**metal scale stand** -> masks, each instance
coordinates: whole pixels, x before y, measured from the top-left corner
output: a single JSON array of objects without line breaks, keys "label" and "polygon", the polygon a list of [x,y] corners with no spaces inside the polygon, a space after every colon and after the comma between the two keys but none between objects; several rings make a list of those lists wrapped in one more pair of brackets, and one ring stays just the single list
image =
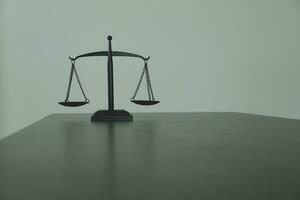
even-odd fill
[{"label": "metal scale stand", "polygon": [[[108,51],[104,51],[88,53],[80,55],[74,58],[69,57],[71,61],[71,69],[68,87],[65,101],[58,103],[61,105],[69,107],[73,107],[82,106],[90,102],[90,101],[86,96],[79,78],[75,65],[75,61],[79,58],[83,57],[102,56],[107,56],[108,59],[107,64],[107,71],[108,93],[108,110],[100,110],[95,112],[91,117],[91,121],[132,121],[133,117],[130,113],[125,110],[114,110],[114,102],[113,67],[113,56],[131,57],[135,57],[140,58],[144,61],[144,67],[136,89],[132,98],[131,97],[131,102],[141,105],[154,105],[160,102],[156,101],[154,97],[149,73],[148,64],[149,57],[146,58],[140,55],[135,54],[127,52],[116,51],[112,51],[112,46],[111,44],[112,36],[107,36],[108,44]],[[80,87],[82,93],[86,101],[69,101],[69,99],[73,77],[74,73]],[[148,100],[136,100],[135,98],[137,94],[141,84],[144,76],[145,76],[147,85],[148,95]]]}]

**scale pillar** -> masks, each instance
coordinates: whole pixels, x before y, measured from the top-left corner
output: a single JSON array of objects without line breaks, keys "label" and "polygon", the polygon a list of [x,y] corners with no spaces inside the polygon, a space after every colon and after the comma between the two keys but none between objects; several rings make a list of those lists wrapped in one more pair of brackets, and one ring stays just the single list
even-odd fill
[{"label": "scale pillar", "polygon": [[112,53],[112,49],[111,44],[112,36],[109,36],[107,37],[108,41],[108,56],[107,67],[107,71],[108,89],[108,109],[109,111],[113,111],[114,109],[114,94],[113,77],[113,64]]},{"label": "scale pillar", "polygon": [[102,121],[133,121],[133,117],[130,113],[125,110],[114,110],[114,94],[113,71],[112,46],[111,44],[112,36],[108,36],[107,38],[108,42],[108,52],[107,57],[108,55],[107,68],[107,72],[108,92],[108,110],[100,110],[94,113],[91,117],[91,121],[95,122]]}]

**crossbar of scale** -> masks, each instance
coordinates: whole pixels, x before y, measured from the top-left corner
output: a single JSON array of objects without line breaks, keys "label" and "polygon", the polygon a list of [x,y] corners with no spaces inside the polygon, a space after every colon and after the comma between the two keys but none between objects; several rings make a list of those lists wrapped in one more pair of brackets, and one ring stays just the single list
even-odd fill
[{"label": "crossbar of scale", "polygon": [[[144,57],[140,55],[127,52],[119,51],[112,51],[112,56],[115,57],[113,56],[126,57],[135,57],[140,58],[145,61],[149,60],[150,58],[150,56],[146,57]],[[93,52],[80,55],[76,56],[75,58],[69,57],[71,61],[72,60],[77,60],[78,58],[87,57],[104,56],[108,56],[109,51],[100,51],[96,52]]]}]

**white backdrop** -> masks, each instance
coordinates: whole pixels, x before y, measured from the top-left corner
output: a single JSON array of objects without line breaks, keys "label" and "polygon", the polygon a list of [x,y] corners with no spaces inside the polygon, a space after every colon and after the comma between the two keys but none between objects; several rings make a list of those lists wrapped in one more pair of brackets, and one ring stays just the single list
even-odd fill
[{"label": "white backdrop", "polygon": [[[115,97],[116,107],[126,109],[131,112],[185,112],[208,111],[236,111],[295,118],[300,118],[299,66],[300,62],[300,4],[298,0],[195,0],[175,1],[154,0],[150,1],[138,0],[118,0],[110,1],[88,0],[84,1],[58,0],[45,1],[37,0],[0,0],[0,88],[1,92],[0,111],[0,137],[4,137],[27,125],[52,113],[65,112],[93,112],[107,107],[106,60],[103,56],[78,60],[78,71],[91,103],[87,106],[74,109],[60,107],[56,102],[64,100],[70,65],[68,56],[75,56],[79,54],[107,49],[107,34],[113,35],[113,50],[128,51],[151,57],[149,65],[155,97],[162,102],[155,107],[139,107],[129,102],[137,83],[143,64],[141,60],[129,58],[114,58],[115,84]],[[80,97],[78,91],[72,97]]]}]

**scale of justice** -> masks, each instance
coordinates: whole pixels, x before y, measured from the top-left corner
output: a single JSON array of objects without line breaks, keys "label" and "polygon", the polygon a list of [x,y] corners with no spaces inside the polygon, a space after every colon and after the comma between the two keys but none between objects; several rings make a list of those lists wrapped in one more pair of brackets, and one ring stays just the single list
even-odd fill
[{"label": "scale of justice", "polygon": [[[108,110],[100,110],[95,112],[91,117],[91,121],[95,122],[100,121],[132,121],[133,117],[130,113],[125,110],[114,110],[114,92],[113,69],[113,56],[132,57],[141,58],[144,62],[144,66],[139,80],[135,91],[130,101],[139,105],[154,105],[160,102],[154,99],[154,97],[149,73],[148,64],[150,57],[144,57],[140,55],[132,53],[119,51],[112,51],[112,46],[111,44],[112,36],[107,36],[108,44],[108,51],[104,51],[94,52],[84,54],[76,56],[75,58],[69,57],[71,64],[71,69],[67,91],[65,101],[59,103],[60,105],[70,107],[75,107],[82,106],[89,103],[90,101],[86,96],[79,78],[79,76],[76,70],[75,63],[76,60],[83,57],[107,56],[107,73],[108,95]],[[73,77],[74,73],[80,88],[85,101],[70,101],[69,99]],[[145,76],[148,94],[148,100],[135,100],[136,96],[140,88],[144,76]]]}]

